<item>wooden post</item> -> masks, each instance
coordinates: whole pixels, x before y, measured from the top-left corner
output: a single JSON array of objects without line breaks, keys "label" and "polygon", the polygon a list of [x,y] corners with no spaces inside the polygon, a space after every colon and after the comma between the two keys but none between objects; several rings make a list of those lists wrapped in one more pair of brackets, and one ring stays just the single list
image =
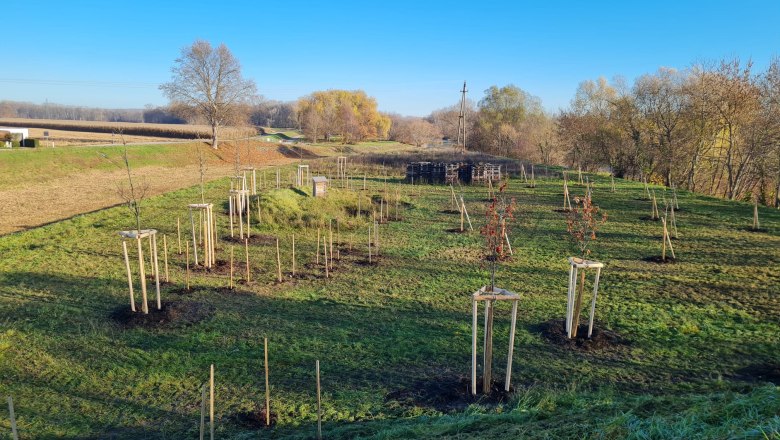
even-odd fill
[{"label": "wooden post", "polygon": [[230,257],[229,278],[229,289],[233,290],[234,286],[234,246],[230,246]]},{"label": "wooden post", "polygon": [[270,426],[270,396],[269,375],[268,352],[268,341],[267,336],[264,340],[264,356],[265,378],[265,386],[266,416],[266,426]]},{"label": "wooden post", "polygon": [[232,239],[234,236],[234,222],[233,218],[234,210],[234,197],[232,193],[231,193],[229,197],[229,214],[230,234]]},{"label": "wooden post", "polygon": [[156,233],[150,236],[152,257],[154,266],[154,271],[156,287],[156,291],[157,309],[161,310],[160,280],[159,273],[158,254],[156,237]]},{"label": "wooden post", "polygon": [[280,257],[279,240],[277,236],[276,241],[276,245],[277,267],[277,280],[280,284],[282,281],[281,261]]},{"label": "wooden post", "polygon": [[758,215],[757,198],[754,202],[754,208],[753,225],[752,227],[754,231],[760,229],[760,225]]},{"label": "wooden post", "polygon": [[18,436],[17,427],[12,397],[8,396],[7,400],[9,409],[9,416],[12,434],[12,440],[18,440]]},{"label": "wooden post", "polygon": [[[148,314],[148,309],[147,294],[144,264],[143,252],[142,248],[141,239],[139,235],[137,235],[136,242],[137,240],[137,245],[139,265],[139,274],[141,279],[142,301],[142,311],[144,314]],[[136,234],[140,234],[139,230]]]},{"label": "wooden post", "polygon": [[466,219],[469,225],[470,230],[473,231],[473,227],[464,201],[462,194],[460,197],[461,204],[463,208],[463,211],[465,214]]},{"label": "wooden post", "polygon": [[182,254],[181,247],[181,240],[180,221],[180,217],[177,217],[177,246],[178,254],[180,255]]},{"label": "wooden post", "polygon": [[320,245],[320,228],[318,228],[317,231],[317,241],[316,260],[316,264],[319,265],[319,261]]},{"label": "wooden post", "polygon": [[459,204],[460,212],[460,232],[464,232],[465,217],[464,214],[464,206],[460,205]]},{"label": "wooden post", "polygon": [[201,388],[202,393],[201,394],[201,407],[200,430],[200,434],[199,439],[204,440],[205,434],[205,424],[206,402],[206,388],[208,387],[204,383]]},{"label": "wooden post", "polygon": [[215,392],[214,387],[214,366],[215,365],[211,364],[210,369],[210,396],[209,401],[210,403],[209,408],[210,430],[210,440],[214,440],[215,423],[214,418],[214,396]]},{"label": "wooden post", "polygon": [[187,241],[185,246],[186,256],[186,290],[190,290],[190,269],[189,248],[189,241]]},{"label": "wooden post", "polygon": [[483,369],[483,394],[489,394],[491,389],[492,377],[492,346],[493,314],[494,301],[489,300],[484,302],[486,306],[485,313],[484,348]]},{"label": "wooden post", "polygon": [[662,242],[662,255],[661,259],[662,261],[666,261],[666,248],[667,238],[666,233],[667,235],[667,230],[665,226],[665,219],[663,223]]},{"label": "wooden post", "polygon": [[377,258],[378,258],[380,254],[380,250],[379,229],[379,223],[375,221],[374,226],[374,238],[375,254]]},{"label": "wooden post", "polygon": [[332,266],[333,256],[333,231],[332,224],[333,220],[331,218],[329,221],[329,249],[330,253],[329,257]]},{"label": "wooden post", "polygon": [[247,233],[247,237],[251,239],[251,216],[250,214],[251,212],[249,200],[249,196],[247,194],[246,209],[246,213]]},{"label": "wooden post", "polygon": [[322,439],[322,432],[321,421],[322,417],[321,406],[321,397],[320,374],[320,369],[319,360],[317,360],[315,365],[316,369],[316,381],[317,403],[317,436],[318,440]]},{"label": "wooden post", "polygon": [[249,284],[250,282],[250,271],[249,258],[248,245],[248,241],[249,240],[245,239],[245,251],[246,271],[246,283]]},{"label": "wooden post", "polygon": [[571,333],[573,337],[577,338],[577,331],[580,326],[580,310],[582,310],[582,297],[584,293],[585,287],[585,272],[584,268],[580,274],[580,289],[577,295],[576,303],[574,305],[574,314],[571,325],[572,326]]},{"label": "wooden post", "polygon": [[477,392],[477,349],[478,317],[478,303],[475,298],[472,298],[472,367],[471,390],[471,395],[476,396]]},{"label": "wooden post", "polygon": [[614,175],[611,175],[611,192],[615,192]]},{"label": "wooden post", "polygon": [[292,237],[292,275],[295,276],[296,272],[296,267],[295,248],[295,237],[293,232]]},{"label": "wooden post", "polygon": [[371,227],[369,224],[368,229],[368,260],[370,264],[372,260],[371,243]]},{"label": "wooden post", "polygon": [[243,210],[242,212],[243,203],[242,194],[236,194],[236,208],[239,226],[239,238],[243,240],[244,239],[243,216]]},{"label": "wooden post", "polygon": [[327,246],[327,242],[326,237],[322,236],[323,246],[323,257],[324,261],[325,271],[326,278],[329,278],[328,256]]},{"label": "wooden post", "polygon": [[363,190],[366,190],[366,174],[364,174],[363,186]]},{"label": "wooden post", "polygon": [[505,383],[505,391],[509,392],[510,388],[512,367],[515,334],[516,328],[516,324],[518,301],[514,299],[512,306],[512,314],[510,331],[507,363]]},{"label": "wooden post", "polygon": [[588,338],[590,338],[592,334],[594,320],[595,314],[595,308],[600,275],[601,268],[599,267],[596,272],[594,283],[593,296],[590,314],[589,319]]},{"label": "wooden post", "polygon": [[169,279],[168,254],[167,241],[167,237],[164,233],[163,237],[164,251],[164,262],[165,278],[165,282],[168,283],[170,282]]},{"label": "wooden post", "polygon": [[131,272],[128,254],[126,242],[124,239],[122,241],[123,251],[126,267],[130,297],[131,312],[136,312],[134,297],[133,285]]}]

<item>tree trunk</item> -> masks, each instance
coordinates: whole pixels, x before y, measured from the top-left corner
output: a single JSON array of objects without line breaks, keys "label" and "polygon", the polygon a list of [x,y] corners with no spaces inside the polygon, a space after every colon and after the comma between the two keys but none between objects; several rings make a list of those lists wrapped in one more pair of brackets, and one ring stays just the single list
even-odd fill
[{"label": "tree trunk", "polygon": [[211,124],[212,132],[212,148],[214,149],[218,149],[218,124],[214,123]]}]

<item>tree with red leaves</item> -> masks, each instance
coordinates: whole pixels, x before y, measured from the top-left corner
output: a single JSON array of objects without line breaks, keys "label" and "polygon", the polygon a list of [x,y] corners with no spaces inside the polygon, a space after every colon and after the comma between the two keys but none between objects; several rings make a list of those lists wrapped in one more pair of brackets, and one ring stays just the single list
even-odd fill
[{"label": "tree with red leaves", "polygon": [[507,198],[505,193],[508,182],[505,181],[500,184],[498,191],[493,191],[493,196],[486,210],[486,223],[480,230],[481,235],[486,239],[486,256],[491,263],[491,292],[495,287],[495,277],[496,263],[506,258],[505,244],[508,239],[508,234],[511,223],[515,218],[515,213],[517,207],[515,198]]},{"label": "tree with red leaves", "polygon": [[592,241],[596,239],[596,233],[600,227],[607,221],[607,213],[600,211],[599,207],[592,204],[591,197],[575,197],[574,202],[574,206],[567,219],[567,231],[580,252],[580,257],[584,259],[590,252],[589,246]]}]

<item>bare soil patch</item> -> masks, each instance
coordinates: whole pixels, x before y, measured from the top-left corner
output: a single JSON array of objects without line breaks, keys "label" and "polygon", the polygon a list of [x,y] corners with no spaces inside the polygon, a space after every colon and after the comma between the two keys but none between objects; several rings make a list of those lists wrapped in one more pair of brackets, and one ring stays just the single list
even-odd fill
[{"label": "bare soil patch", "polygon": [[137,312],[132,312],[128,305],[123,305],[112,312],[111,317],[114,321],[126,328],[159,328],[185,326],[194,324],[204,320],[213,315],[214,311],[214,307],[203,303],[192,301],[167,301],[162,303],[162,308],[158,310],[155,303],[150,301],[148,314],[142,313],[139,308]]},{"label": "bare soil patch", "polygon": [[239,425],[246,428],[255,429],[270,428],[274,427],[277,423],[278,418],[277,414],[271,411],[270,416],[270,425],[266,425],[266,408],[257,409],[257,408],[251,411],[236,413],[233,418]]},{"label": "bare soil patch", "polygon": [[499,382],[493,382],[488,394],[482,394],[482,380],[478,377],[477,386],[477,396],[472,396],[471,391],[471,381],[469,377],[454,375],[446,375],[417,381],[407,388],[391,392],[385,396],[385,402],[392,402],[405,407],[426,407],[445,413],[462,411],[472,404],[478,402],[482,404],[498,404],[508,401],[515,389],[511,385],[509,394],[504,389],[504,384]]},{"label": "bare soil patch", "polygon": [[565,330],[565,321],[560,319],[554,319],[532,327],[532,331],[539,332],[544,339],[555,345],[574,350],[591,351],[610,351],[622,346],[627,345],[629,342],[617,333],[611,330],[603,329],[598,321],[594,322],[593,332],[590,339],[587,337],[588,331],[588,325],[587,320],[579,325],[576,337],[569,339]]},{"label": "bare soil patch", "polygon": [[677,262],[677,260],[669,255],[668,254],[665,260],[659,255],[655,255],[657,256],[652,256],[644,258],[643,261],[651,262],[661,264],[673,264]]},{"label": "bare soil patch", "polygon": [[752,382],[770,382],[776,385],[780,385],[780,364],[776,363],[758,363],[760,364],[755,364],[739,369],[736,377],[741,380]]}]

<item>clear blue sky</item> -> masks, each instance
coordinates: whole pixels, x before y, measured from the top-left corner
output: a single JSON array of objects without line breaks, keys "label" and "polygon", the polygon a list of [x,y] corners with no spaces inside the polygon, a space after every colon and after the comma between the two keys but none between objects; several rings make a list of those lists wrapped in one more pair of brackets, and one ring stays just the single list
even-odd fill
[{"label": "clear blue sky", "polygon": [[478,101],[487,87],[512,83],[541,98],[546,108],[553,111],[567,106],[581,80],[621,75],[630,81],[661,66],[686,68],[693,62],[734,56],[753,59],[757,68],[763,69],[773,55],[780,55],[780,1],[570,1],[505,2],[409,1],[207,1],[174,2],[137,0],[133,2],[4,0],[0,5],[4,21],[0,47],[4,62],[0,70],[0,99],[119,108],[136,108],[167,103],[156,86],[170,79],[170,67],[182,48],[197,39],[226,44],[242,62],[244,75],[255,80],[260,93],[268,99],[294,100],[313,91],[333,88],[362,89],[377,99],[381,110],[417,116],[458,102],[462,80],[468,80],[471,98]]}]

